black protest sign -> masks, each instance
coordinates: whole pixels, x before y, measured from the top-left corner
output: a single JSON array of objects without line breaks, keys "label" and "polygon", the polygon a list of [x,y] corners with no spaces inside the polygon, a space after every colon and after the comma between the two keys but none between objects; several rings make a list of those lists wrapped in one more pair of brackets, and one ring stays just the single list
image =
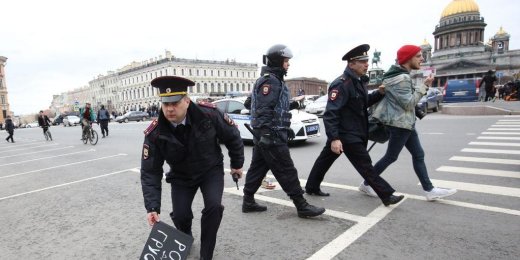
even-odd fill
[{"label": "black protest sign", "polygon": [[152,260],[169,259],[178,260],[187,259],[188,254],[193,243],[194,238],[162,222],[156,222],[154,225],[147,240],[139,260]]}]

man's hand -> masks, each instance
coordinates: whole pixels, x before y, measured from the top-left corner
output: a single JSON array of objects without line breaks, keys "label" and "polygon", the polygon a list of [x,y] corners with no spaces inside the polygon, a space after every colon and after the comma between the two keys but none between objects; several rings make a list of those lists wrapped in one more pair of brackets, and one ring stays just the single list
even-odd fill
[{"label": "man's hand", "polygon": [[378,92],[383,95],[385,94],[385,86],[384,85],[380,85],[378,88]]},{"label": "man's hand", "polygon": [[341,140],[335,140],[331,142],[331,151],[337,154],[341,154],[343,151],[342,144]]},{"label": "man's hand", "polygon": [[151,212],[147,213],[147,220],[150,226],[153,226],[155,223],[160,221],[159,214],[156,213],[158,212]]},{"label": "man's hand", "polygon": [[236,174],[238,174],[238,179],[242,178],[243,172],[241,168],[239,169],[234,169],[232,168],[230,172],[231,175]]},{"label": "man's hand", "polygon": [[432,83],[434,79],[433,74],[431,74],[424,80],[424,84],[429,87],[431,87]]}]

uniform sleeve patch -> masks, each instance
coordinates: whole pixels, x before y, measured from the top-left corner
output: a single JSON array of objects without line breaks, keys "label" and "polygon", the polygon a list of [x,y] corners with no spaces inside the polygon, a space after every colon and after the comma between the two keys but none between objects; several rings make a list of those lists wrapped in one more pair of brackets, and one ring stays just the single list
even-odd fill
[{"label": "uniform sleeve patch", "polygon": [[143,144],[142,158],[143,160],[147,160],[149,157],[149,146],[147,144]]},{"label": "uniform sleeve patch", "polygon": [[232,126],[236,126],[235,122],[227,115],[229,114],[224,114],[224,119],[228,124]]},{"label": "uniform sleeve patch", "polygon": [[269,94],[271,90],[271,85],[267,84],[265,84],[261,87],[262,89],[262,93],[264,96]]},{"label": "uniform sleeve patch", "polygon": [[336,89],[335,89],[331,91],[329,99],[332,101],[335,101],[337,98],[339,94],[338,90]]}]

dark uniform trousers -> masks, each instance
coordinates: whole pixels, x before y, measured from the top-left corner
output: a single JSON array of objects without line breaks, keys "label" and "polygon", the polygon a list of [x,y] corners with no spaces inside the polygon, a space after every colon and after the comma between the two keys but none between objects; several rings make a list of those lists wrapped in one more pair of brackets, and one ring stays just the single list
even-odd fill
[{"label": "dark uniform trousers", "polygon": [[193,213],[191,207],[196,192],[200,188],[202,194],[205,207],[202,211],[201,224],[201,259],[212,259],[213,253],[216,243],[217,234],[223,215],[223,211],[222,200],[224,183],[223,166],[217,166],[214,170],[208,171],[203,179],[198,185],[192,186],[179,185],[174,182],[170,185],[172,186],[171,199],[172,197],[173,211],[170,215],[176,228],[187,234],[192,235],[191,231],[192,225]]},{"label": "dark uniform trousers", "polygon": [[103,120],[99,120],[100,124],[101,131],[103,136],[108,136],[108,127],[109,119],[101,119]]},{"label": "dark uniform trousers", "polygon": [[[354,167],[367,183],[371,186],[382,200],[391,196],[395,190],[382,178],[374,171],[373,165],[365,144],[360,142],[354,143],[346,143],[343,139],[343,152]],[[315,162],[307,180],[306,189],[311,190],[319,190],[320,185],[323,180],[326,173],[334,162],[339,156],[341,156],[331,151],[331,142],[328,140],[325,146]]]},{"label": "dark uniform trousers", "polygon": [[270,169],[282,188],[291,199],[304,193],[299,181],[296,168],[294,166],[287,143],[283,143],[269,145],[255,144],[253,150],[252,161],[247,173],[244,189],[244,194],[253,196],[261,185],[263,179]]}]

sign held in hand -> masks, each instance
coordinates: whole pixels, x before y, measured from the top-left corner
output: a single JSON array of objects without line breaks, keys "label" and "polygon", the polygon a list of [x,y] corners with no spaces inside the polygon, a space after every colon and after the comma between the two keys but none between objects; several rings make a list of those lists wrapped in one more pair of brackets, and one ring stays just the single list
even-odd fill
[{"label": "sign held in hand", "polygon": [[146,242],[139,260],[146,260],[173,259],[178,260],[187,259],[189,252],[194,240],[192,237],[166,224],[161,221],[154,224],[154,225]]}]

